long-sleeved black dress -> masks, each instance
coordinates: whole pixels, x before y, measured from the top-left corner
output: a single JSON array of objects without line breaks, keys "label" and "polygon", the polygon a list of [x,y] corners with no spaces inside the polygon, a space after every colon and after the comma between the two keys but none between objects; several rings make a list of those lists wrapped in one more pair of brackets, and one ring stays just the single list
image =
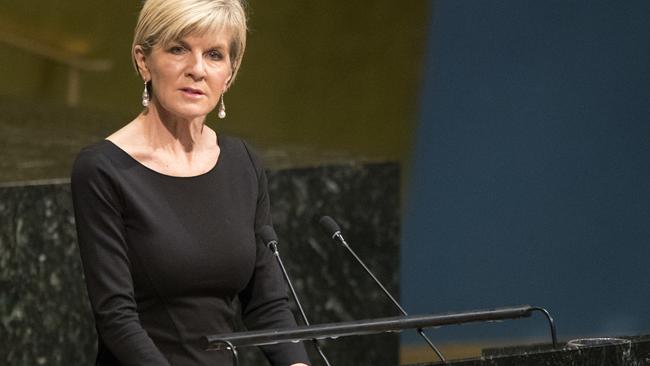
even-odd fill
[{"label": "long-sleeved black dress", "polygon": [[[266,178],[262,164],[242,140],[230,137],[220,137],[219,142],[221,152],[217,163],[209,172],[193,177],[168,176],[147,168],[107,139],[83,149],[74,164],[72,175],[72,191],[80,251],[88,290],[99,338],[97,365],[178,366],[230,365],[231,355],[226,351],[203,352],[200,343],[201,335],[233,332],[233,299],[240,297],[243,321],[249,329],[285,328],[296,324],[288,305],[286,287],[270,251],[256,239],[257,228],[271,223]],[[298,362],[309,362],[302,344],[285,344],[262,348],[272,365],[287,365]]]}]

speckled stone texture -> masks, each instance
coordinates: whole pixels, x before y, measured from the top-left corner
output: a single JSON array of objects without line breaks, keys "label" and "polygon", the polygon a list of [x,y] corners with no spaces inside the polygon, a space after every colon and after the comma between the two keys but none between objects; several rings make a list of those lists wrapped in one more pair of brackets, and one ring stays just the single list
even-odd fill
[{"label": "speckled stone texture", "polygon": [[[569,347],[563,344],[556,349],[552,349],[551,345],[543,345],[528,347],[520,347],[484,350],[482,358],[478,359],[456,361],[447,363],[447,365],[460,366],[518,366],[522,365],[530,366],[650,366],[650,335],[631,337],[623,337],[631,342],[624,344],[603,345],[583,348]],[[440,363],[417,364],[421,366],[430,365],[439,365]]]},{"label": "speckled stone texture", "polygon": [[[337,220],[348,243],[395,297],[399,295],[399,170],[396,164],[379,164],[374,165],[339,167],[327,167],[316,169],[297,169],[270,174],[270,189],[273,194],[273,220],[280,240],[280,252],[284,259],[312,323],[325,323],[397,315],[398,311],[345,249],[324,233],[318,222],[322,215],[328,215]],[[348,337],[325,343],[324,350],[333,365],[398,365],[398,340],[396,335],[380,335],[376,336]],[[316,365],[317,357],[312,354],[312,359]]]},{"label": "speckled stone texture", "polygon": [[2,323],[0,350],[0,365],[89,365],[93,363],[95,350],[94,327],[82,277],[82,270],[79,258],[69,188],[66,184],[0,188],[0,315]]},{"label": "speckled stone texture", "polygon": [[[356,164],[269,171],[269,184],[274,224],[280,240],[280,252],[312,323],[344,321],[394,315],[398,313],[346,251],[324,234],[318,224],[321,215],[330,215],[339,221],[348,242],[395,296],[399,294],[399,166],[393,163],[377,164]],[[0,349],[0,364],[9,366],[28,365],[93,365],[96,341],[92,319],[83,283],[68,183],[0,187],[0,315],[2,322]],[[323,343],[323,348],[333,365],[398,365],[398,337],[393,335],[340,338]],[[267,364],[256,349],[241,348],[241,366]],[[322,364],[310,344],[306,344],[314,365]]]}]

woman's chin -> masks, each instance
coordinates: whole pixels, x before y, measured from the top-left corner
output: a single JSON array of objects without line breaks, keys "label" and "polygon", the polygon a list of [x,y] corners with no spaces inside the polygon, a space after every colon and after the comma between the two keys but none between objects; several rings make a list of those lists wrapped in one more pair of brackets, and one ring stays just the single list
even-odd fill
[{"label": "woman's chin", "polygon": [[165,111],[164,113],[186,120],[194,120],[200,118],[204,118],[213,110],[215,106],[207,106],[199,104],[184,104],[182,105],[172,105],[167,108],[161,108]]}]

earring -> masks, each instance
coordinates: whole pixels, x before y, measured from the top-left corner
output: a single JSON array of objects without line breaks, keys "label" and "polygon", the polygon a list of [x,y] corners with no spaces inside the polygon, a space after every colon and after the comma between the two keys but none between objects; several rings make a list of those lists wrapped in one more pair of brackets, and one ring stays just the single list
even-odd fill
[{"label": "earring", "polygon": [[220,103],[218,112],[218,116],[220,119],[224,119],[226,116],[225,106],[224,101],[224,95],[223,92],[220,99]]},{"label": "earring", "polygon": [[148,81],[145,81],[144,84],[144,90],[142,94],[142,105],[147,108],[150,102],[150,97],[147,86]]}]

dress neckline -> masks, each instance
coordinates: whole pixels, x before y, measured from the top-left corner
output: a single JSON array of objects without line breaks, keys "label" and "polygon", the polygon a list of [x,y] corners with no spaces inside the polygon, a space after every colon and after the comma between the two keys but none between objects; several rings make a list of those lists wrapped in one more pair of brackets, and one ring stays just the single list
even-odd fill
[{"label": "dress neckline", "polygon": [[[103,142],[111,147],[143,169],[161,177],[176,179],[188,179],[199,178],[207,175],[211,173],[216,170],[221,161],[223,157],[223,153],[222,144],[218,144],[220,152],[216,162],[210,169],[205,172],[196,175],[186,176],[179,176],[167,174],[158,171],[147,166],[135,158],[119,146],[113,142],[107,139],[104,139]],[[223,138],[217,140],[223,142]]]}]

